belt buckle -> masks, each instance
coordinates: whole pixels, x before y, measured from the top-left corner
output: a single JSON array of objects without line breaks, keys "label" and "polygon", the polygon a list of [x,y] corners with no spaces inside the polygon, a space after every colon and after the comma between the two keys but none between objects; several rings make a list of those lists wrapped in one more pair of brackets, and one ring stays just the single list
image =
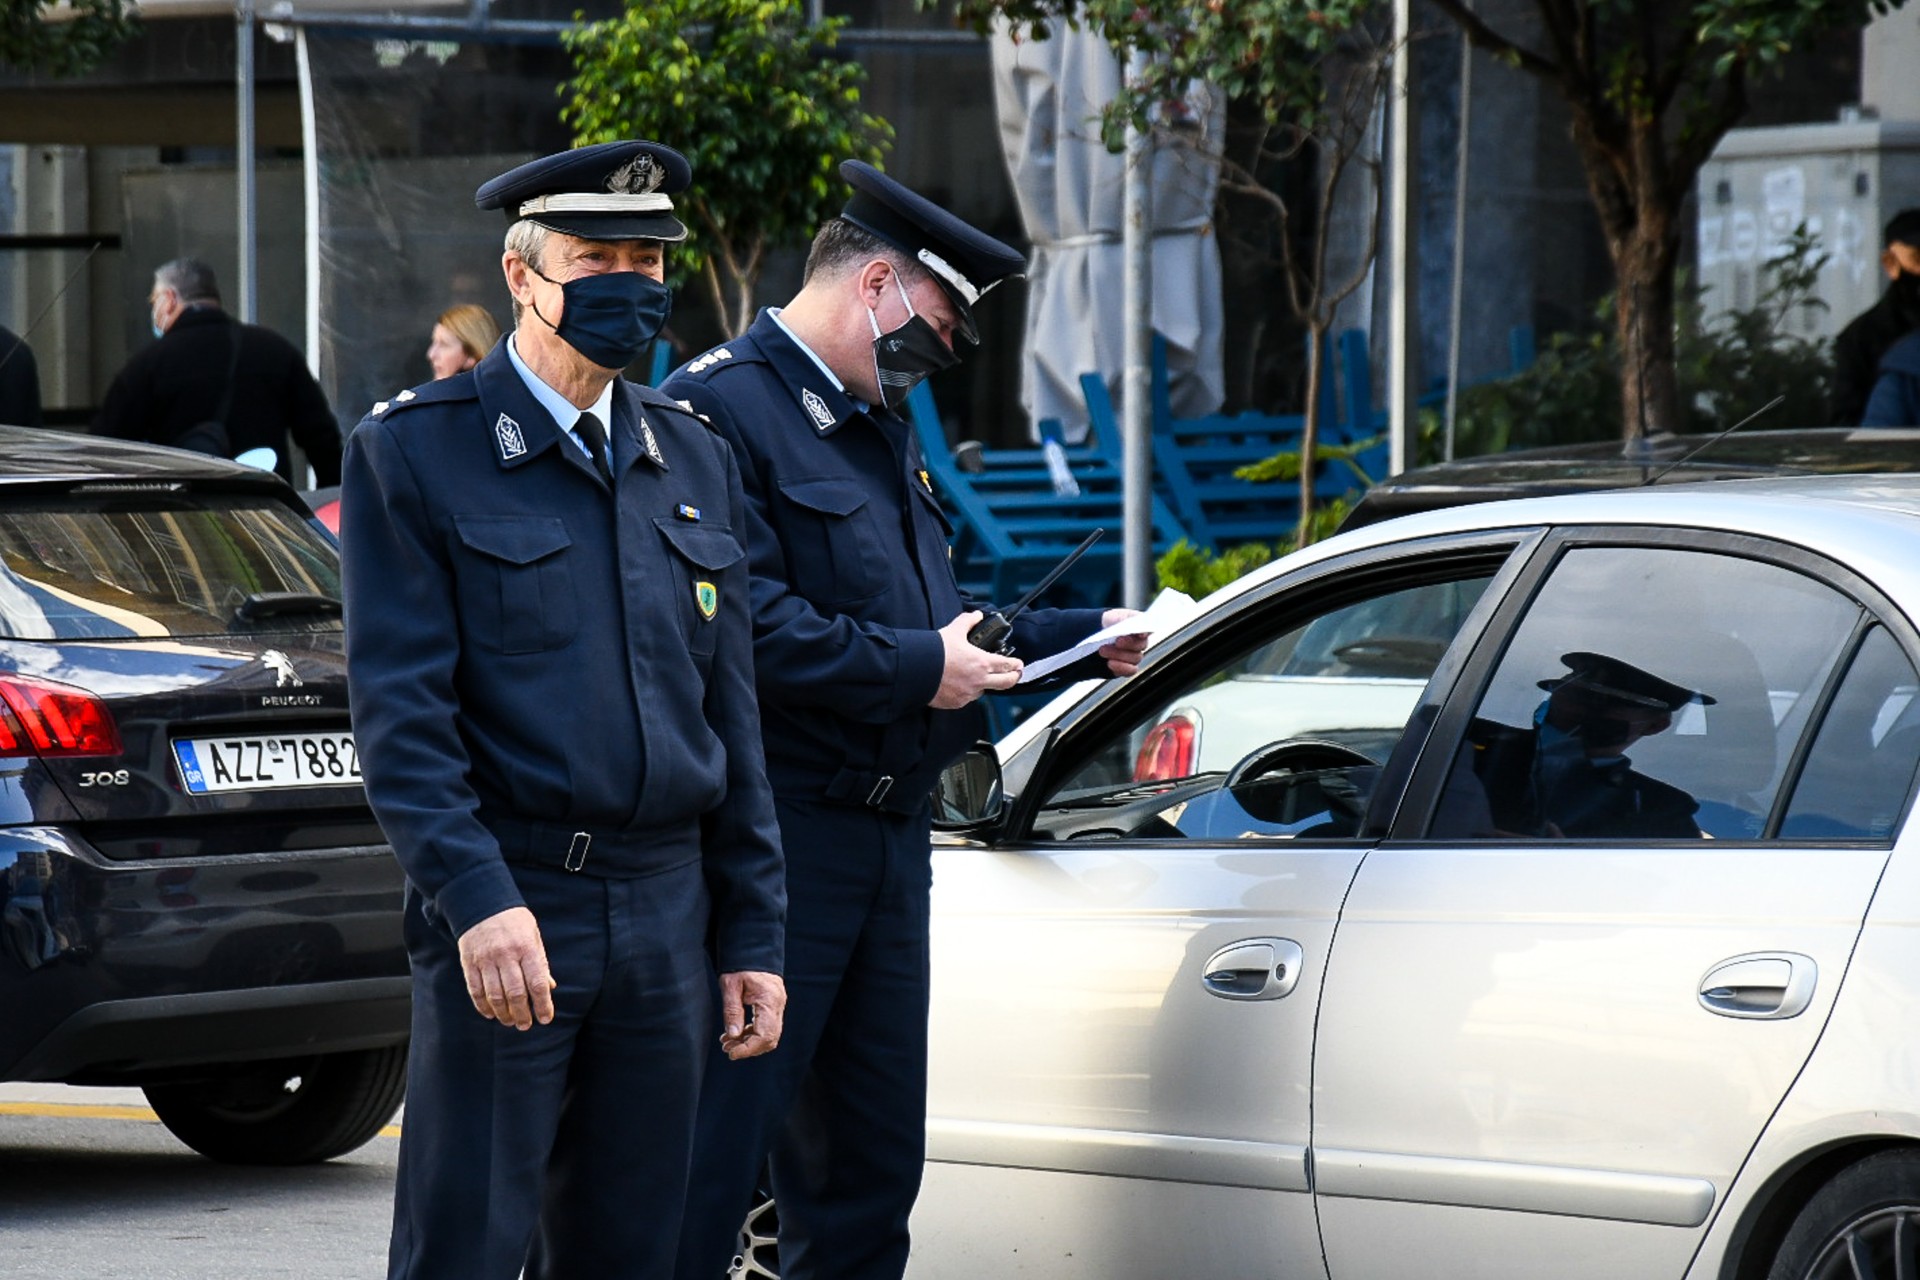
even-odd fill
[{"label": "belt buckle", "polygon": [[865,802],[867,806],[876,808],[882,805],[894,782],[893,775],[884,775],[879,778]]},{"label": "belt buckle", "polygon": [[580,831],[573,834],[564,863],[565,870],[576,873],[582,869],[591,843],[591,833],[584,831]]}]

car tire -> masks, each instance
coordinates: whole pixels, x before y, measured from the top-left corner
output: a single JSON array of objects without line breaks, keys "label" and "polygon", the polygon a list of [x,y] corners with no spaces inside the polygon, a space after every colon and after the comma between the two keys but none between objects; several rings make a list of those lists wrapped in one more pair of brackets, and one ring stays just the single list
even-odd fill
[{"label": "car tire", "polygon": [[399,1046],[245,1065],[217,1077],[184,1083],[146,1086],[144,1093],[161,1122],[186,1145],[212,1160],[241,1165],[295,1165],[323,1161],[355,1149],[374,1137],[396,1112],[405,1094],[407,1048]]},{"label": "car tire", "polygon": [[[1884,1280],[1911,1275],[1920,1257],[1920,1151],[1906,1149],[1881,1152],[1849,1165],[1825,1184],[1795,1217],[1768,1273],[1768,1280]],[[1905,1257],[1896,1264],[1896,1250]]]},{"label": "car tire", "polygon": [[779,1280],[777,1246],[778,1224],[777,1208],[770,1187],[770,1179],[764,1170],[756,1187],[752,1205],[740,1229],[735,1255],[728,1272],[729,1280]]}]

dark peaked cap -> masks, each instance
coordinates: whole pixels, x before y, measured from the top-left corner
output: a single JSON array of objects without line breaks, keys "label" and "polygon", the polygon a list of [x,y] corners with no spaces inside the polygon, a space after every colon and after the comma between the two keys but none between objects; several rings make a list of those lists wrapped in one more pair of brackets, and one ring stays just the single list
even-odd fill
[{"label": "dark peaked cap", "polygon": [[907,254],[929,272],[957,308],[964,337],[977,345],[978,339],[971,308],[992,286],[1023,271],[1026,259],[1016,250],[981,231],[864,162],[850,159],[839,165],[840,174],[855,190],[840,216]]},{"label": "dark peaked cap", "polygon": [[1566,675],[1537,682],[1540,688],[1551,691],[1564,687],[1576,689],[1602,701],[1633,707],[1671,712],[1694,701],[1709,707],[1717,702],[1712,696],[1669,682],[1619,659],[1593,652],[1577,651],[1562,655],[1561,662],[1570,669]]},{"label": "dark peaked cap", "polygon": [[592,145],[535,159],[487,181],[475,193],[475,204],[482,209],[503,209],[509,223],[525,219],[559,233],[597,240],[647,239],[665,241],[684,241],[688,230],[673,214],[671,196],[687,189],[691,179],[691,167],[679,151],[648,141],[630,140]]}]

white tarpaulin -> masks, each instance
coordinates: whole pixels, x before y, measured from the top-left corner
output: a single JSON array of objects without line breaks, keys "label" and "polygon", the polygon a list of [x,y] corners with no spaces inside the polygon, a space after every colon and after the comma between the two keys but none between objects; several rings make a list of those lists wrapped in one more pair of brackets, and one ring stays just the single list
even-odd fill
[{"label": "white tarpaulin", "polygon": [[[1031,422],[1059,418],[1069,443],[1084,439],[1089,422],[1078,379],[1086,371],[1104,374],[1116,403],[1120,399],[1124,341],[1123,192],[1126,156],[1109,152],[1100,139],[1099,113],[1121,88],[1121,66],[1113,50],[1098,35],[1057,25],[1050,39],[1015,41],[1003,24],[991,40],[997,109],[1003,148],[1033,253],[1028,273],[1027,350],[1021,397]],[[1183,418],[1217,411],[1224,397],[1221,326],[1221,264],[1212,218],[1219,171],[1209,152],[1217,149],[1225,127],[1222,95],[1198,86],[1185,103],[1191,128],[1157,131],[1152,188],[1153,260],[1153,327],[1168,340],[1172,411]]]}]

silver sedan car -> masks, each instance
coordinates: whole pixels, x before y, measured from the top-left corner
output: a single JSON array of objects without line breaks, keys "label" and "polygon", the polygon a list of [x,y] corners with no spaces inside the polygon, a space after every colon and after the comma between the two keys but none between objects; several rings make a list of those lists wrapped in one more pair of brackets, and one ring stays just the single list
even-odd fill
[{"label": "silver sedan car", "polygon": [[[1157,641],[1139,678],[1080,687],[947,775],[936,847],[929,1165],[914,1225],[913,1280],[1319,1277],[1329,1280],[1799,1280],[1920,1276],[1920,834],[1907,819],[1920,747],[1920,479],[1837,477],[1633,491],[1478,506],[1399,519],[1325,541],[1213,596],[1180,632]],[[1203,759],[1169,718],[1228,689],[1237,734],[1271,717],[1237,760]],[[1412,683],[1396,724],[1382,725],[1381,679]],[[1311,659],[1312,697],[1282,678],[1296,652]],[[1328,693],[1343,677],[1368,690],[1349,703]]]}]

